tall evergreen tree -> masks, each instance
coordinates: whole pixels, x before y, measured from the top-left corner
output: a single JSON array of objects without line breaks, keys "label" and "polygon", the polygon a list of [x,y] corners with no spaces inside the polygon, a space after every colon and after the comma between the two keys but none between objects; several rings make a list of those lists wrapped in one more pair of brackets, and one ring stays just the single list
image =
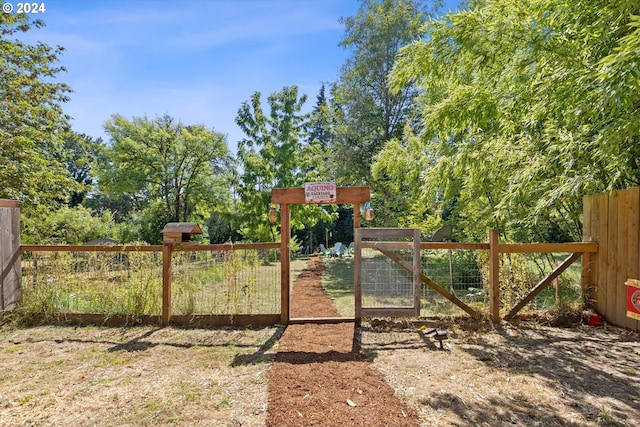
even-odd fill
[{"label": "tall evergreen tree", "polygon": [[304,172],[306,176],[306,182],[336,180],[336,159],[334,155],[334,148],[333,144],[334,138],[332,120],[327,99],[325,93],[325,86],[323,83],[316,99],[316,103],[310,115],[310,122],[307,143],[303,148],[303,152]]},{"label": "tall evergreen tree", "polygon": [[323,83],[316,98],[316,103],[312,111],[307,142],[310,145],[316,142],[320,143],[321,148],[326,149],[331,137],[331,133],[327,121],[327,99],[325,93],[325,84]]}]

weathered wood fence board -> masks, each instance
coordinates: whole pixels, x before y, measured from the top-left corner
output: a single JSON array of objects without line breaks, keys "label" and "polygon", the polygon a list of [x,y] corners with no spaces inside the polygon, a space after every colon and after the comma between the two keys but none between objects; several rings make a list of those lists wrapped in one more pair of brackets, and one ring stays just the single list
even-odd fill
[{"label": "weathered wood fence board", "polygon": [[626,302],[627,288],[625,284],[628,278],[640,279],[640,187],[636,187],[609,193],[587,196],[583,199],[584,211],[583,234],[584,240],[598,242],[599,252],[589,255],[589,262],[583,264],[583,277],[586,281],[585,286],[589,290],[596,310],[603,315],[608,322],[635,330],[640,330],[640,322],[626,316]]},{"label": "weathered wood fence board", "polygon": [[4,310],[9,310],[16,307],[21,300],[21,282],[20,233],[20,203],[17,201],[0,199],[0,315]]}]

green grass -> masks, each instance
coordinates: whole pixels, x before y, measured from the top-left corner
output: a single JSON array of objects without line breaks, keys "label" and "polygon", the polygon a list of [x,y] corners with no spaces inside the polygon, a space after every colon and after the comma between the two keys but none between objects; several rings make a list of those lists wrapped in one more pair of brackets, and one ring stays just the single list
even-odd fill
[{"label": "green grass", "polygon": [[353,317],[355,313],[354,298],[354,281],[353,258],[324,258],[325,267],[322,278],[322,283],[325,290],[333,300],[337,310],[341,316],[348,317]]},{"label": "green grass", "polygon": [[290,278],[292,284],[297,278],[307,267],[308,257],[301,257],[299,258],[295,258],[290,261]]}]

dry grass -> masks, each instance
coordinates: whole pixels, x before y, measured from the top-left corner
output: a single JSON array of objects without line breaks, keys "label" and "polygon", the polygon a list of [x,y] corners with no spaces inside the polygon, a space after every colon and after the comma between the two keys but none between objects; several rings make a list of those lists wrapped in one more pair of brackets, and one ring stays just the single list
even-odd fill
[{"label": "dry grass", "polygon": [[[362,334],[363,350],[372,356],[375,367],[384,373],[388,381],[401,397],[417,409],[425,426],[509,426],[516,425],[539,426],[640,426],[640,384],[637,380],[640,369],[640,334],[617,328],[593,328],[586,326],[563,328],[544,326],[534,322],[527,322],[517,326],[504,324],[499,329],[469,322],[465,324],[430,323],[423,329],[410,328],[364,327]],[[445,351],[440,350],[431,336],[424,334],[435,326],[451,330]]]},{"label": "dry grass", "polygon": [[[267,408],[267,370],[271,367],[281,328],[192,330],[151,327],[116,328],[88,327],[81,328],[44,326],[24,329],[7,328],[0,330],[0,426],[72,425],[77,426],[170,426],[175,425],[264,426]],[[640,384],[637,380],[640,369],[640,334],[608,326],[596,328],[575,324],[570,328],[551,327],[532,320],[516,324],[504,324],[496,328],[488,324],[468,320],[455,322],[429,321],[423,328],[406,322],[363,324],[359,338],[362,348],[399,396],[418,411],[423,426],[513,426],[635,426],[640,425]],[[445,351],[440,350],[427,332],[434,326],[449,329],[450,335]]]},{"label": "dry grass", "polygon": [[221,329],[213,330],[185,330],[170,328],[140,327],[123,329],[92,327],[79,328],[46,326],[26,329],[4,329],[0,334],[0,426],[37,425],[112,426],[184,425],[263,426],[267,404],[266,371],[273,356],[274,335],[279,332],[275,327],[255,330]]},{"label": "dry grass", "polygon": [[[77,426],[169,426],[173,425],[260,426],[265,425],[267,406],[267,371],[271,366],[282,330],[278,328],[191,330],[148,326],[124,328],[42,326],[30,328],[0,328],[0,426],[72,425]],[[567,317],[565,324],[574,327],[560,328],[543,325],[540,318],[516,324],[491,325],[468,320],[427,323],[422,329],[408,322],[364,324],[357,337],[350,337],[349,343],[358,343],[400,397],[418,411],[423,426],[481,426],[523,425],[542,426],[640,426],[640,334],[610,327],[594,328],[581,325],[579,315],[577,320]],[[451,330],[446,351],[439,350],[426,332],[434,326]],[[341,267],[328,289],[344,294],[345,284],[337,279],[347,276],[345,266],[333,262],[334,267]],[[305,262],[292,262],[292,277],[304,270]],[[340,377],[331,386],[340,386]]]},{"label": "dry grass", "polygon": [[[60,313],[92,313],[135,316],[160,314],[162,305],[162,264],[159,252],[61,252],[30,252],[23,255],[23,313],[36,315]],[[182,251],[173,253],[172,270],[172,310],[174,314],[262,314],[279,312],[279,292],[280,272],[279,253],[271,249],[258,250],[239,249],[232,251]]]}]

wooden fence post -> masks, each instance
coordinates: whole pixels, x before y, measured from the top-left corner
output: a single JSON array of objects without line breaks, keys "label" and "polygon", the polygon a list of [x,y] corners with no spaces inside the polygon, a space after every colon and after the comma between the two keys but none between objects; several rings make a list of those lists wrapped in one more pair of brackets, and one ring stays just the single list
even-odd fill
[{"label": "wooden fence post", "polygon": [[500,296],[499,273],[499,237],[498,230],[492,228],[489,233],[489,262],[490,266],[489,277],[490,287],[489,285],[490,303],[490,308],[491,320],[494,322],[500,322]]},{"label": "wooden fence post", "polygon": [[169,326],[171,318],[171,295],[172,251],[173,244],[164,244],[162,248],[162,267],[163,271],[162,276],[163,289],[162,298],[162,326]]},{"label": "wooden fence post", "polygon": [[281,323],[285,325],[289,324],[290,314],[290,215],[289,204],[281,204],[280,216],[281,222],[281,307]]},{"label": "wooden fence post", "polygon": [[0,317],[5,310],[15,309],[22,299],[22,290],[21,283],[22,275],[21,270],[20,243],[20,202],[15,200],[8,200],[0,199]]}]

